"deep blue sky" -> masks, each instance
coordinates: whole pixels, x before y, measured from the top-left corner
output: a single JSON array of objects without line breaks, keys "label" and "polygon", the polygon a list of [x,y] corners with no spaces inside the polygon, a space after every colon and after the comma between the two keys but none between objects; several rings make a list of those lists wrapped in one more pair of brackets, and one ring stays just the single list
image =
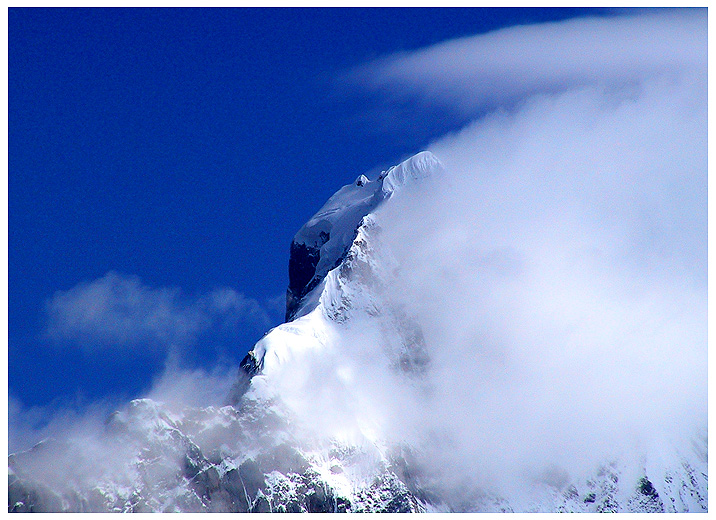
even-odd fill
[{"label": "deep blue sky", "polygon": [[[417,120],[411,106],[397,106],[337,80],[349,69],[384,55],[507,26],[583,15],[585,10],[483,9],[9,9],[9,394],[31,407],[79,397],[88,401],[109,396],[136,397],[146,390],[163,365],[164,352],[137,348],[122,354],[83,350],[70,342],[58,345],[42,337],[46,324],[45,302],[56,293],[102,277],[110,271],[137,276],[150,288],[179,287],[187,295],[200,295],[219,287],[229,287],[263,304],[276,325],[282,314],[268,302],[284,294],[287,283],[288,246],[294,233],[338,188],[366,172],[420,150],[432,138],[460,123],[446,114],[429,113]],[[230,332],[227,339],[203,338],[207,347],[193,364],[207,367],[219,360],[237,362],[262,333],[255,329]],[[377,124],[376,113],[389,114],[388,123]]]}]

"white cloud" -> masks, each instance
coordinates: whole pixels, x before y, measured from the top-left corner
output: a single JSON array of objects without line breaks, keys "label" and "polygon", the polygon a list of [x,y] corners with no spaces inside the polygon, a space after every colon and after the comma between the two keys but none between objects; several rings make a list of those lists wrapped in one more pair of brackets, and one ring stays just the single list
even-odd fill
[{"label": "white cloud", "polygon": [[195,341],[199,334],[214,326],[225,326],[236,327],[243,324],[252,328],[264,329],[271,324],[266,313],[256,300],[246,297],[231,288],[220,288],[196,297],[188,297],[177,288],[152,288],[144,285],[138,277],[111,272],[103,277],[91,282],[84,282],[66,291],[59,291],[45,304],[48,318],[46,335],[53,340],[75,342],[89,349],[113,347],[150,346],[162,348],[187,345]]},{"label": "white cloud", "polygon": [[147,398],[163,403],[168,410],[180,411],[184,408],[189,407],[224,406],[228,403],[228,399],[232,385],[236,383],[238,367],[219,364],[208,370],[202,369],[189,369],[181,368],[178,363],[170,359],[162,373],[153,383],[151,390],[146,394]]},{"label": "white cloud", "polygon": [[[377,212],[387,259],[385,298],[420,323],[431,362],[426,385],[396,374],[385,361],[390,340],[378,318],[354,319],[326,351],[305,349],[279,378],[295,411],[322,432],[354,430],[398,442],[421,438],[444,484],[470,482],[518,497],[526,489],[525,478],[563,471],[571,478],[594,476],[599,465],[619,456],[639,458],[657,445],[663,452],[692,450],[690,441],[707,429],[707,96],[705,12],[689,11],[522,27],[444,44],[370,64],[362,71],[397,96],[418,95],[427,102],[450,104],[457,112],[479,114],[459,132],[441,137],[428,146],[446,166],[445,182],[432,191],[424,186],[401,191]],[[400,277],[392,278],[392,256],[400,267]],[[495,109],[483,116],[479,111],[493,104]]]},{"label": "white cloud", "polygon": [[[109,439],[104,436],[107,420],[114,411],[127,409],[127,402],[111,396],[89,402],[79,397],[56,399],[48,405],[28,407],[11,394],[8,401],[8,449],[10,454],[29,449],[40,441],[50,438],[64,442],[68,439],[80,446],[84,443],[92,446],[94,451],[110,452],[116,448]],[[177,359],[170,356],[161,372],[155,377],[149,390],[139,397],[151,399],[162,404],[165,410],[178,413],[189,407],[204,408],[210,406],[220,407],[225,406],[232,386],[236,381],[238,367],[220,363],[208,370],[201,368],[188,369],[180,367]],[[65,473],[71,472],[65,467]]]},{"label": "white cloud", "polygon": [[[392,297],[414,312],[422,327],[432,359],[433,398],[417,400],[413,420],[404,401],[394,399],[397,435],[413,427],[443,432],[455,444],[435,451],[440,467],[463,468],[461,475],[491,485],[512,486],[529,470],[558,464],[572,476],[584,476],[608,456],[636,451],[670,437],[688,450],[688,439],[707,424],[707,148],[706,17],[703,11],[654,14],[604,20],[584,20],[516,28],[444,44],[372,65],[378,82],[385,81],[402,94],[415,94],[468,111],[492,103],[521,101],[477,119],[459,132],[439,138],[429,147],[445,164],[449,178],[439,191],[395,197],[383,210],[384,237],[403,268]],[[381,393],[385,403],[391,403],[392,388]]]},{"label": "white cloud", "polygon": [[114,410],[120,403],[107,400],[88,403],[79,399],[67,400],[61,403],[57,402],[46,406],[35,406],[27,407],[18,399],[9,394],[8,401],[8,453],[13,453],[30,448],[40,441],[50,438],[62,439],[80,434],[88,436],[97,435],[110,412]]},{"label": "white cloud", "polygon": [[393,100],[413,96],[427,104],[442,104],[463,113],[473,113],[478,110],[520,100],[538,93],[557,92],[580,86],[596,84],[617,87],[659,75],[677,75],[690,70],[705,69],[707,61],[706,45],[707,25],[705,10],[677,10],[669,11],[641,12],[637,15],[602,18],[583,18],[559,22],[506,28],[485,34],[448,41],[419,51],[391,55],[353,71],[349,77]]}]

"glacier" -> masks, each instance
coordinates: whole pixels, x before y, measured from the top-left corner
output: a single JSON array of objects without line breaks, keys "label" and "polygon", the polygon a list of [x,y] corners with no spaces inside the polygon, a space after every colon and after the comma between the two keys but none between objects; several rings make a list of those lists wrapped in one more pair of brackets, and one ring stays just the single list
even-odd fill
[{"label": "glacier", "polygon": [[[392,225],[382,210],[397,199],[447,182],[448,173],[432,152],[422,152],[370,179],[363,175],[337,191],[295,235],[290,250],[285,322],[267,333],[245,357],[225,406],[178,409],[150,399],[137,399],[108,418],[99,431],[62,439],[47,439],[29,450],[9,456],[8,510],[12,512],[46,511],[113,512],[706,512],[708,507],[707,433],[696,433],[689,442],[661,443],[643,451],[617,452],[583,475],[570,475],[558,466],[551,466],[507,489],[492,488],[441,461],[440,452],[453,449],[449,432],[421,427],[421,403],[430,401],[433,391],[430,375],[435,363],[418,318],[393,289],[402,267],[383,238],[383,230]],[[410,426],[396,429],[396,423]]]}]

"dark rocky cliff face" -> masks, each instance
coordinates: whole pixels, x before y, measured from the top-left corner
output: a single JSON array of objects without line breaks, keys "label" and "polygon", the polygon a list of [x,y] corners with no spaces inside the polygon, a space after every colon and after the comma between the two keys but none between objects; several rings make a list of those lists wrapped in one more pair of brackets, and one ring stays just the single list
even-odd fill
[{"label": "dark rocky cliff face", "polygon": [[294,316],[303,297],[314,288],[321,281],[315,281],[314,276],[316,271],[316,267],[320,259],[320,247],[313,247],[293,241],[290,248],[289,269],[289,285],[287,290],[286,303],[286,310],[285,321],[290,321]]}]

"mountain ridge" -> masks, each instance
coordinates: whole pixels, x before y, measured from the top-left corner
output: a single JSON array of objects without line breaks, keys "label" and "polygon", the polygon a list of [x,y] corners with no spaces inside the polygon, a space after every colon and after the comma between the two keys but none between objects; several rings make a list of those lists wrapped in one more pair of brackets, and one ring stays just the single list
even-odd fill
[{"label": "mountain ridge", "polygon": [[389,291],[399,274],[399,265],[382,239],[382,227],[390,224],[378,210],[407,184],[443,174],[444,168],[434,154],[423,152],[380,174],[374,182],[362,176],[340,190],[298,231],[292,243],[293,273],[287,295],[287,321],[268,332],[245,357],[227,406],[173,409],[150,399],[138,399],[111,416],[97,436],[49,441],[9,458],[9,511],[131,511],[302,512],[559,511],[707,511],[707,436],[702,438],[695,455],[664,448],[655,455],[630,454],[605,461],[588,478],[572,477],[559,467],[546,467],[513,494],[482,488],[448,466],[435,463],[437,453],[451,450],[451,439],[439,431],[402,438],[403,432],[385,431],[385,419],[392,411],[381,399],[380,386],[391,388],[398,405],[401,399],[431,399],[430,372],[434,364],[419,321]]}]

